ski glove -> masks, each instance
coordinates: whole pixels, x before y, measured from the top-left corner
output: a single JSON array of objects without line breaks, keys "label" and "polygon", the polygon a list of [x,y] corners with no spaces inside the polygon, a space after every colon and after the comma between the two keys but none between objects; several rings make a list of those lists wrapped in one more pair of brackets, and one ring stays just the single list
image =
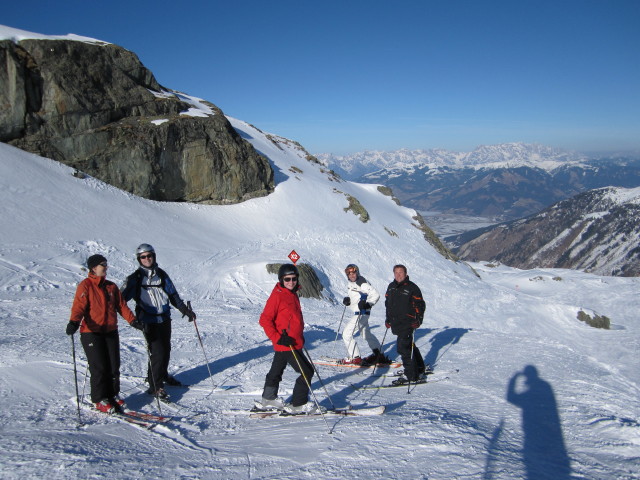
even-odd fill
[{"label": "ski glove", "polygon": [[134,321],[129,324],[132,326],[132,327],[144,332],[146,329],[146,324],[145,324],[138,319],[135,319]]},{"label": "ski glove", "polygon": [[195,312],[188,307],[185,307],[181,312],[183,317],[186,316],[187,316],[189,323],[197,319]]},{"label": "ski glove", "polygon": [[192,311],[194,310],[188,309],[185,313],[188,318],[189,323],[190,322],[193,322],[195,319],[196,321],[196,316],[195,312]]},{"label": "ski glove", "polygon": [[295,339],[294,339],[287,334],[284,330],[280,338],[277,343],[278,344],[284,346],[295,346],[296,344]]},{"label": "ski glove", "polygon": [[66,334],[69,335],[73,335],[78,329],[80,325],[80,322],[77,322],[69,321],[66,327]]},{"label": "ski glove", "polygon": [[347,296],[346,298],[345,296],[342,303],[346,306],[349,306],[351,302],[350,297]]},{"label": "ski glove", "polygon": [[387,320],[385,320],[385,326],[387,329],[391,328],[391,325],[389,321]]},{"label": "ski glove", "polygon": [[420,327],[421,323],[422,322],[416,319],[411,323],[411,327],[414,329],[418,329]]},{"label": "ski glove", "polygon": [[358,307],[361,312],[366,310],[370,310],[372,307],[372,305],[368,303],[364,300],[362,300],[358,303]]}]

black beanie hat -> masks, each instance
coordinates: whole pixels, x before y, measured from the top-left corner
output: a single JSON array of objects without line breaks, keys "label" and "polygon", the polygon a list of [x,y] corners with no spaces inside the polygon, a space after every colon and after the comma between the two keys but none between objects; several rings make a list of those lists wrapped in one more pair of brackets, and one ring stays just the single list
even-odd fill
[{"label": "black beanie hat", "polygon": [[87,266],[90,271],[101,263],[103,262],[107,262],[107,259],[103,256],[99,254],[97,254],[90,256],[87,260]]}]

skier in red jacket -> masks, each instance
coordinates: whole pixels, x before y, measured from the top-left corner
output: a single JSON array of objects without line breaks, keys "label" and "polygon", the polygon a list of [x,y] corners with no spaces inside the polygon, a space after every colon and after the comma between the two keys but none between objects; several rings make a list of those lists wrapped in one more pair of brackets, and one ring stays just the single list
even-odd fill
[{"label": "skier in red jacket", "polygon": [[[278,281],[271,294],[260,317],[259,323],[268,337],[272,341],[275,352],[271,367],[266,376],[261,402],[255,402],[259,408],[284,410],[290,413],[315,413],[317,407],[312,403],[308,403],[309,386],[314,372],[313,367],[303,353],[304,341],[304,322],[299,299],[297,292],[301,287],[298,283],[299,273],[297,267],[292,264],[285,264],[280,267],[278,274]],[[277,396],[283,372],[288,364],[296,371],[301,374],[296,380],[292,396],[291,404],[285,404],[282,398]]]}]

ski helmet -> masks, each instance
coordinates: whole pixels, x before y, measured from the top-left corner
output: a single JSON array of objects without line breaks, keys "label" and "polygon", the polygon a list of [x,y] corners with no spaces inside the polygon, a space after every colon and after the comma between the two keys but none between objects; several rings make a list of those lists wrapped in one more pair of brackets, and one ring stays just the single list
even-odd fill
[{"label": "ski helmet", "polygon": [[299,272],[296,266],[292,264],[284,264],[282,265],[281,265],[278,271],[278,279],[280,283],[281,286],[284,286],[283,280],[282,280],[284,276],[289,275],[294,275],[299,278]]},{"label": "ski helmet", "polygon": [[357,277],[361,276],[360,275],[358,266],[354,264],[349,264],[345,269],[345,273],[347,276],[348,278],[349,273],[355,272]]},{"label": "ski helmet", "polygon": [[147,252],[152,254],[155,260],[155,250],[150,244],[144,243],[138,246],[136,250],[136,257],[139,263],[140,263],[140,255]]}]

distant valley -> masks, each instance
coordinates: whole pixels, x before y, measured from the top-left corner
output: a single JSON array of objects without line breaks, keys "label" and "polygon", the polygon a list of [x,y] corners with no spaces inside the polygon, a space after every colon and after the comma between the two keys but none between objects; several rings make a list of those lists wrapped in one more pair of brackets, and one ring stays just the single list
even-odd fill
[{"label": "distant valley", "polygon": [[345,178],[365,183],[381,183],[391,188],[402,204],[423,212],[477,217],[498,222],[513,220],[536,213],[554,203],[588,190],[608,186],[633,187],[640,186],[640,154],[630,154],[593,157],[534,144],[512,143],[490,146],[483,146],[469,153],[450,152],[445,150],[401,150],[393,152],[364,152],[347,156],[317,155],[322,162]]},{"label": "distant valley", "polygon": [[460,258],[472,261],[496,261],[520,268],[553,267],[579,269],[605,275],[640,276],[640,189],[640,154],[620,154],[604,156],[589,156],[538,145],[512,143],[481,147],[469,153],[450,152],[443,150],[401,150],[393,152],[364,152],[348,156],[318,155],[319,159],[342,176],[364,183],[379,183],[390,187],[402,204],[414,208],[424,216],[426,222]]}]

